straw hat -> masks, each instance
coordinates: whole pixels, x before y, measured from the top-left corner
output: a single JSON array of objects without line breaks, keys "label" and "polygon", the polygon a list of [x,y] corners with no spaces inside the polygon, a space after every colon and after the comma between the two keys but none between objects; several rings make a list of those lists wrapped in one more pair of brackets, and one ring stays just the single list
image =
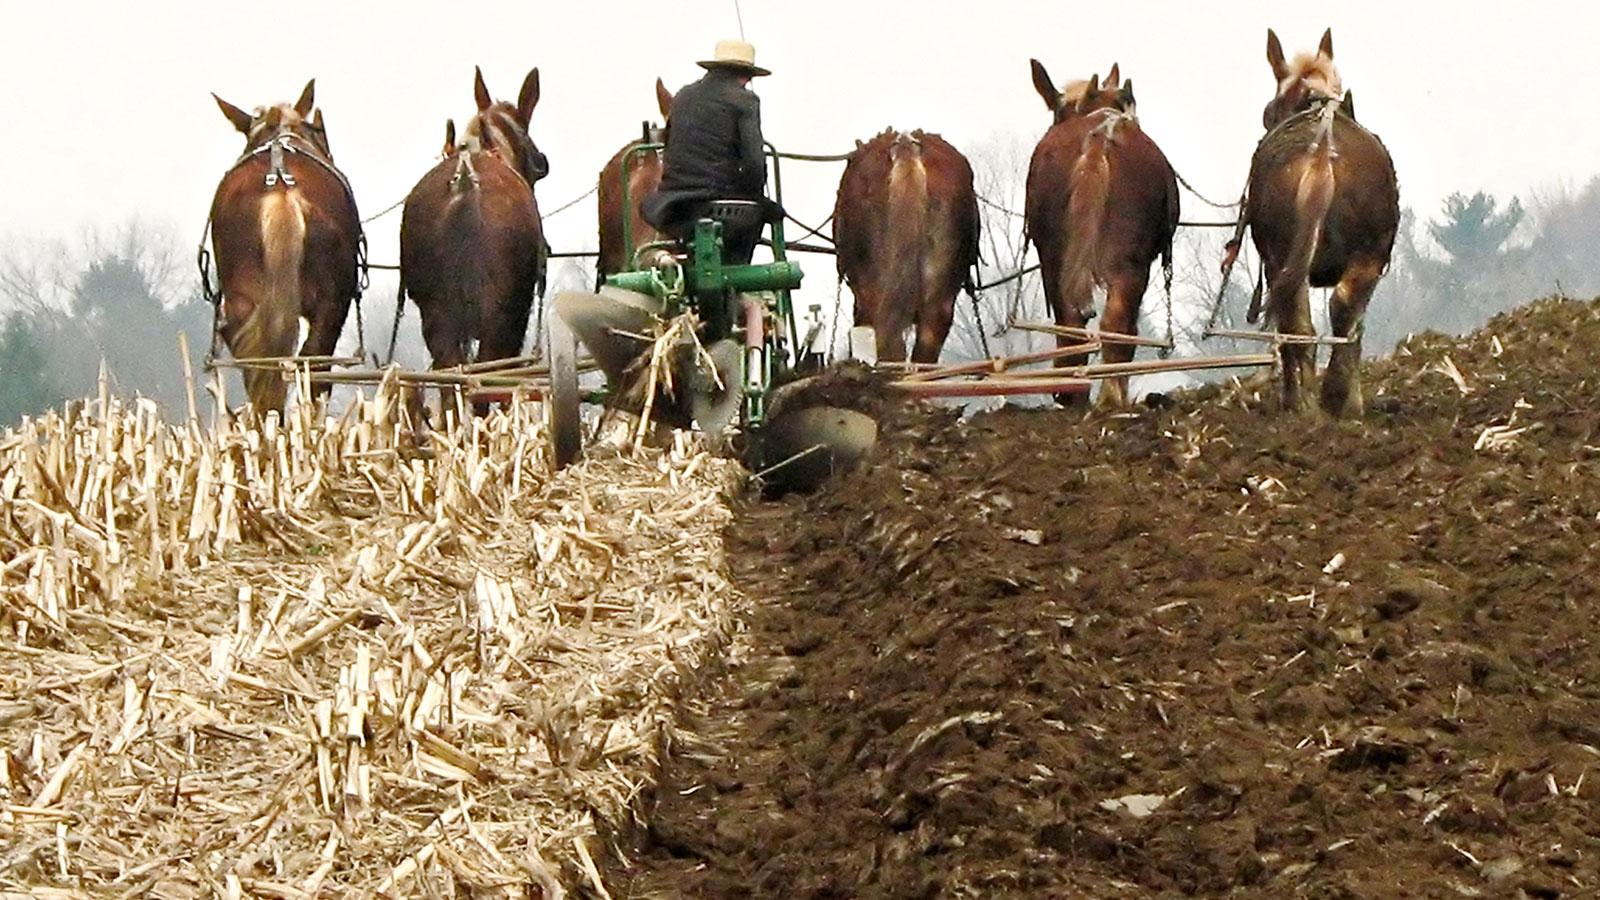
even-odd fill
[{"label": "straw hat", "polygon": [[772,74],[769,70],[755,65],[755,49],[752,44],[741,40],[719,40],[715,46],[714,58],[710,60],[700,61],[699,65],[705,68],[722,67],[732,69],[753,76],[763,76]]}]

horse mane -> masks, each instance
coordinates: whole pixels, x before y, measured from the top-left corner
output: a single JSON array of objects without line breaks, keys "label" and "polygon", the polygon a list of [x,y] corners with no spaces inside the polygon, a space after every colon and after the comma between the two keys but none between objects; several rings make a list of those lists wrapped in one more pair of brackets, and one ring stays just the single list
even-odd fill
[{"label": "horse mane", "polygon": [[1075,80],[1064,85],[1060,94],[1060,112],[1067,114],[1076,112],[1089,113],[1111,110],[1136,118],[1136,110],[1131,91],[1131,79],[1123,83],[1116,74],[1117,70],[1113,65],[1113,77],[1119,79],[1102,81],[1096,76],[1088,80]]},{"label": "horse mane", "polygon": [[1331,58],[1321,53],[1302,52],[1295,57],[1288,67],[1288,72],[1279,84],[1278,97],[1284,97],[1294,85],[1303,83],[1308,90],[1315,91],[1331,98],[1339,98],[1343,96],[1342,80],[1336,64]]},{"label": "horse mane", "polygon": [[1062,88],[1060,94],[1060,104],[1066,108],[1072,108],[1085,98],[1089,91],[1090,83],[1086,78],[1065,83]]}]

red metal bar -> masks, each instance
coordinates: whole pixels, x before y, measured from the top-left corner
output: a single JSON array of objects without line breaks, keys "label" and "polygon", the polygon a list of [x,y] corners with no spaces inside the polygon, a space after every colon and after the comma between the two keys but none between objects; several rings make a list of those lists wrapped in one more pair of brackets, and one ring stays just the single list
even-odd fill
[{"label": "red metal bar", "polygon": [[895,387],[914,396],[925,398],[942,397],[1002,396],[1028,394],[1062,394],[1087,393],[1093,383],[1092,379],[1073,377],[1056,378],[1000,379],[989,378],[972,380],[920,381],[901,380],[890,383]]},{"label": "red metal bar", "polygon": [[1083,327],[1067,326],[1038,322],[1012,322],[1009,326],[1017,329],[1064,336],[1097,339],[1105,343],[1120,344],[1128,344],[1166,349],[1172,349],[1170,340],[1161,340],[1129,334],[1096,330]]},{"label": "red metal bar", "polygon": [[1012,356],[994,358],[944,366],[934,369],[915,372],[905,377],[906,381],[920,382],[960,375],[1003,373],[1016,366],[1053,360],[1068,356],[1091,353],[1100,349],[1100,341],[1090,342]]}]

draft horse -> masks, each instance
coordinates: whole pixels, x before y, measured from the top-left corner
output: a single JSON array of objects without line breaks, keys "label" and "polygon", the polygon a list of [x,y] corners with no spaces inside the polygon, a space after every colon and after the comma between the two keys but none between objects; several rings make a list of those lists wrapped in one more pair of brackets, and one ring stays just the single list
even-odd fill
[{"label": "draft horse", "polygon": [[834,238],[838,273],[854,295],[854,324],[874,327],[879,361],[904,361],[907,356],[906,330],[917,329],[911,359],[922,364],[936,362],[951,328],[957,293],[970,282],[970,272],[977,263],[980,219],[973,171],[967,158],[939,135],[918,130],[910,133],[888,129],[854,149],[841,177],[834,212]]},{"label": "draft horse", "polygon": [[[246,137],[245,151],[219,182],[210,211],[209,226],[220,294],[218,333],[235,358],[287,357],[295,355],[302,318],[309,326],[299,356],[325,356],[334,352],[352,301],[359,297],[362,232],[353,192],[331,156],[321,109],[314,109],[314,78],[293,105],[280,103],[248,113],[212,94],[225,117]],[[258,414],[283,410],[288,390],[280,371],[248,367],[242,374],[248,401]]]},{"label": "draft horse", "polygon": [[[1138,316],[1153,262],[1158,258],[1170,269],[1173,239],[1179,217],[1179,199],[1175,174],[1163,152],[1140,128],[1131,80],[1123,82],[1114,63],[1103,83],[1097,76],[1056,89],[1042,63],[1031,60],[1034,86],[1054,115],[1054,121],[1033,152],[1026,184],[1025,233],[1037,248],[1045,294],[1057,324],[1082,327],[1095,316],[1095,289],[1105,291],[1104,331],[1137,334]],[[1120,406],[1127,402],[1127,377],[1105,380],[1097,401],[1100,406]],[[1131,362],[1135,348],[1129,344],[1107,344],[1101,354],[1105,363]],[[1058,395],[1058,401],[1072,405],[1087,399],[1085,394]],[[1061,366],[1082,365],[1087,357],[1071,356],[1056,361]],[[1068,346],[1079,339],[1058,336],[1058,346]]]},{"label": "draft horse", "polygon": [[[1309,288],[1330,286],[1329,315],[1332,334],[1346,341],[1333,346],[1320,391],[1321,408],[1335,417],[1358,417],[1364,409],[1358,375],[1362,322],[1368,302],[1388,265],[1399,222],[1398,184],[1391,157],[1378,137],[1358,123],[1334,62],[1331,29],[1325,31],[1317,50],[1286,61],[1278,36],[1269,28],[1266,55],[1278,88],[1262,114],[1266,133],[1254,151],[1240,228],[1248,227],[1262,263],[1269,319],[1280,333],[1313,335]],[[1282,405],[1299,412],[1313,407],[1307,390],[1315,373],[1316,351],[1312,343],[1282,344]],[[1237,252],[1237,240],[1229,248],[1230,257]]]},{"label": "draft horse", "polygon": [[[607,276],[625,270],[634,251],[642,245],[664,239],[663,235],[644,219],[640,211],[640,199],[658,189],[662,177],[663,165],[660,150],[631,151],[643,143],[664,144],[665,125],[656,128],[647,125],[640,139],[631,140],[608,161],[600,173],[597,188],[599,227],[599,249],[597,267],[597,290]],[[658,106],[665,124],[669,116],[673,96],[658,77],[655,87]],[[627,216],[629,241],[625,242],[623,224]],[[628,208],[624,212],[624,182]],[[627,164],[626,179],[622,171]]]},{"label": "draft horse", "polygon": [[491,99],[480,69],[475,70],[474,93],[477,110],[457,144],[452,127],[447,132],[446,156],[420,179],[403,202],[400,231],[400,304],[408,295],[419,311],[422,332],[435,369],[516,356],[521,351],[533,302],[542,291],[548,252],[534,190],[535,183],[549,172],[548,162],[529,135],[529,123],[540,94],[538,68],[525,77],[516,105]]}]

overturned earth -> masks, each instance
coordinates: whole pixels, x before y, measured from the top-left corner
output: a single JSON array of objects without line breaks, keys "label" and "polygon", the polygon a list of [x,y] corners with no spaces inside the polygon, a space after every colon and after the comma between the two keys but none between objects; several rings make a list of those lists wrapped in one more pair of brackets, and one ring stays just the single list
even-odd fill
[{"label": "overturned earth", "polygon": [[683,732],[632,828],[618,828],[605,881],[614,897],[1591,897],[1600,895],[1600,654],[1595,653],[1600,570],[1590,558],[1600,529],[1600,304],[1552,298],[1501,316],[1470,337],[1417,336],[1365,369],[1366,417],[1353,423],[1273,414],[1262,391],[1238,384],[1182,396],[1161,408],[1085,419],[1057,411],[1002,411],[966,420],[926,413],[902,417],[870,465],[812,495],[746,505],[726,534],[733,571],[748,600],[741,650],[686,708]]}]

